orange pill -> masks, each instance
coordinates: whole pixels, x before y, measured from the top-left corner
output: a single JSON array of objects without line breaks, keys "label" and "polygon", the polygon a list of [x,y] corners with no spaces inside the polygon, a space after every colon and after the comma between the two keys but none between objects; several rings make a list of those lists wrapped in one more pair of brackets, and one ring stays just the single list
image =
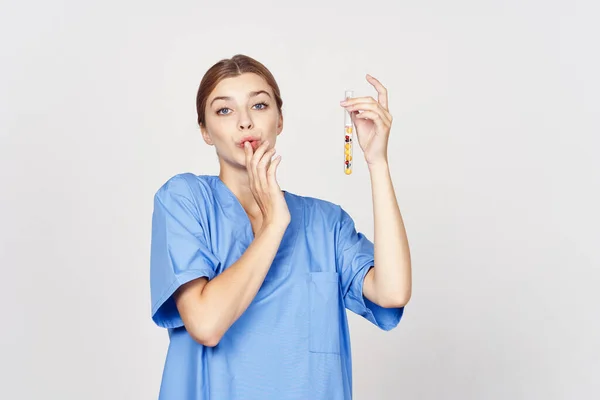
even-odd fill
[{"label": "orange pill", "polygon": [[351,174],[352,170],[351,168],[347,168],[346,170],[345,168],[345,172],[347,175]]}]

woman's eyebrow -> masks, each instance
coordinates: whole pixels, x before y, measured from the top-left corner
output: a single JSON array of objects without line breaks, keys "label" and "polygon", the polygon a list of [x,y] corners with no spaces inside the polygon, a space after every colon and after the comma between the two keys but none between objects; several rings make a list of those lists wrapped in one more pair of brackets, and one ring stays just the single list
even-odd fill
[{"label": "woman's eyebrow", "polygon": [[[271,97],[269,93],[267,91],[263,90],[259,90],[257,91],[253,91],[249,93],[249,98],[254,97],[262,93],[266,94],[267,96]],[[213,103],[218,100],[232,100],[233,98],[229,96],[218,96],[213,99],[210,104],[212,106]]]}]

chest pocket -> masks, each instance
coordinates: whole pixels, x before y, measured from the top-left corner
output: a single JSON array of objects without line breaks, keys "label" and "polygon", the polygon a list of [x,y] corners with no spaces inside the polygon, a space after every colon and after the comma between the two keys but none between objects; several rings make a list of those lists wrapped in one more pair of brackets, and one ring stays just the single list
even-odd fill
[{"label": "chest pocket", "polygon": [[340,354],[340,323],[341,325],[340,307],[341,301],[340,296],[339,277],[337,272],[309,272],[309,351],[319,353],[329,353]]}]

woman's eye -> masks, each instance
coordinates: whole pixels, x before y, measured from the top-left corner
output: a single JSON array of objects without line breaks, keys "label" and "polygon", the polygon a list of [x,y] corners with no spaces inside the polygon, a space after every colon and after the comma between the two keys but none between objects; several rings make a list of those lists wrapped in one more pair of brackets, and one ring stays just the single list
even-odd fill
[{"label": "woman's eye", "polygon": [[[255,104],[255,106],[263,106],[257,109],[262,110],[263,110],[267,108],[269,104],[262,102],[260,103]],[[216,111],[218,112],[215,112],[219,115],[226,115],[230,113],[223,113],[220,111],[227,110],[231,110],[228,108],[222,108]]]}]

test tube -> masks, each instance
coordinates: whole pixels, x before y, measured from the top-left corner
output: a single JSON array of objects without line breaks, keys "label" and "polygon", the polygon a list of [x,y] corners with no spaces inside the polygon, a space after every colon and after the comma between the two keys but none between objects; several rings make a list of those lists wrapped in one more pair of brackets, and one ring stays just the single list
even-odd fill
[{"label": "test tube", "polygon": [[[353,148],[353,126],[350,114],[347,110],[344,110],[345,114],[344,123],[344,171],[346,175],[350,175],[352,172]],[[353,97],[353,90],[345,90],[345,100]]]}]

